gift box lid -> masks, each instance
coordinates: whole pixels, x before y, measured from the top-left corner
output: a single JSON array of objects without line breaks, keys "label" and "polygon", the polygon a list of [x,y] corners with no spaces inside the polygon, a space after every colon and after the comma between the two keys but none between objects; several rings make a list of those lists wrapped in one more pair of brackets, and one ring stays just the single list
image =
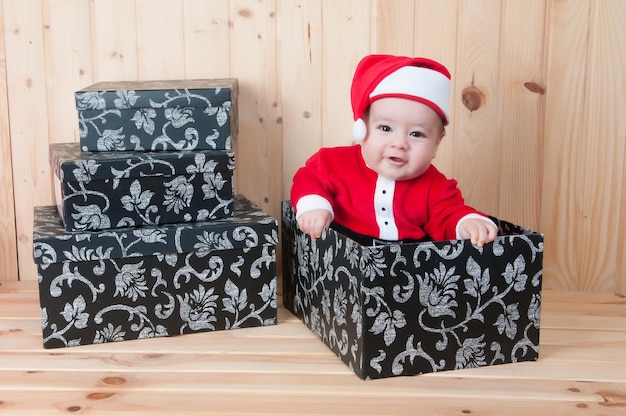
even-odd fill
[{"label": "gift box lid", "polygon": [[236,107],[236,98],[238,94],[238,80],[234,78],[226,78],[222,79],[170,80],[142,81],[122,81],[100,82],[75,92],[76,110],[132,109],[137,108],[196,107]]},{"label": "gift box lid", "polygon": [[234,249],[247,249],[259,246],[275,246],[278,242],[278,227],[277,220],[270,216],[245,197],[239,194],[235,198],[235,216],[228,218],[203,222],[169,224],[153,227],[152,226],[93,231],[67,232],[64,228],[56,206],[39,206],[34,208],[34,224],[33,233],[34,259],[37,264],[45,264],[69,261],[73,262],[155,255],[174,255],[193,252],[208,254],[216,251]]},{"label": "gift box lid", "polygon": [[51,166],[57,177],[62,181],[83,181],[107,179],[116,179],[155,176],[169,176],[177,174],[201,174],[205,172],[218,172],[231,171],[235,170],[234,152],[230,150],[201,150],[145,152],[124,151],[116,152],[89,152],[81,151],[79,143],[54,143],[49,146]]}]

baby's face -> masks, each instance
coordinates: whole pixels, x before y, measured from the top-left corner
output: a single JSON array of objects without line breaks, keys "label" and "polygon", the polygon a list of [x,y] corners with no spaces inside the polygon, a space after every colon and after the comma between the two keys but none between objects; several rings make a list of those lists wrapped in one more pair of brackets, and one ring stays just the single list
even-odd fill
[{"label": "baby's face", "polygon": [[381,98],[372,103],[366,120],[367,128],[367,135],[362,145],[362,154],[367,165],[381,175],[389,179],[398,180],[412,179],[421,175],[427,170],[436,154],[439,145],[444,134],[442,122],[436,112],[426,105],[419,102],[401,98]]}]

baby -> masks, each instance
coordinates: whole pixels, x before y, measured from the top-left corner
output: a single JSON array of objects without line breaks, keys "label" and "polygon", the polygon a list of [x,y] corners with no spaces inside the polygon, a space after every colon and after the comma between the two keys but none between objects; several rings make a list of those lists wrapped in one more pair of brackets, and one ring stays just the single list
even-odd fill
[{"label": "baby", "polygon": [[494,240],[497,234],[497,227],[489,218],[466,204],[455,180],[448,179],[431,164],[445,133],[445,127],[449,122],[450,74],[444,66],[430,59],[387,55],[369,55],[362,59],[355,71],[351,91],[351,102],[355,120],[352,133],[357,143],[353,145],[319,149],[294,176],[291,197],[300,230],[315,239],[319,238],[325,228],[330,226],[364,245],[371,245],[430,240],[470,239],[473,245],[481,246]]}]

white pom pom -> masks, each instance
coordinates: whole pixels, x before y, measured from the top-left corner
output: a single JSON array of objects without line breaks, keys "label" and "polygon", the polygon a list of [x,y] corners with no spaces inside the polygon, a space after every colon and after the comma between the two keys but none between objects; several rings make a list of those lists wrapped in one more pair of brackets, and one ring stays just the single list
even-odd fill
[{"label": "white pom pom", "polygon": [[354,122],[352,129],[352,135],[355,141],[357,142],[361,142],[365,138],[367,131],[366,125],[364,121],[360,118]]}]

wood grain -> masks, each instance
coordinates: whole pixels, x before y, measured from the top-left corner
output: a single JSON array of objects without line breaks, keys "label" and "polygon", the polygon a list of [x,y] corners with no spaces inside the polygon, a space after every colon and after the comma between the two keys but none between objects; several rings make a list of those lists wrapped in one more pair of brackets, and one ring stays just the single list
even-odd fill
[{"label": "wood grain", "polygon": [[[500,121],[500,138],[501,146],[498,197],[498,213],[503,218],[531,229],[537,229],[540,224],[540,197],[543,149],[542,136],[543,122],[542,113],[545,107],[545,94],[541,94],[541,86],[545,84],[544,46],[545,22],[545,0],[521,2],[504,2],[502,8],[502,22],[498,84],[500,91],[497,104],[499,113],[497,117]],[[540,88],[528,89],[527,83],[537,84]]]},{"label": "wood grain", "polygon": [[[93,57],[93,78],[89,84],[82,86],[85,87],[99,81],[114,81],[139,80],[138,41],[135,0],[94,0],[91,12],[87,19],[91,22]],[[116,30],[111,30],[112,26]]]},{"label": "wood grain", "polygon": [[[543,293],[539,361],[366,381],[359,380],[304,324],[280,306],[278,325],[48,350],[42,348],[37,285],[34,281],[0,283],[0,412],[4,414],[37,415],[69,414],[113,415],[117,414],[158,415],[398,415],[416,414],[443,415],[591,415],[617,416],[622,414],[626,405],[626,357],[623,353],[626,343],[626,302],[624,297],[607,294],[547,291]],[[605,328],[584,323],[589,319],[612,324]]]},{"label": "wood grain", "polygon": [[[458,13],[456,87],[461,89],[462,95],[453,97],[452,103],[458,122],[457,139],[455,146],[455,159],[458,182],[467,202],[479,210],[488,213],[498,212],[499,186],[501,180],[499,173],[503,162],[500,159],[502,145],[497,126],[500,124],[498,103],[501,91],[498,87],[499,67],[498,59],[501,40],[500,19],[502,3],[498,1],[488,0],[461,2]],[[476,110],[471,111],[463,104],[464,92],[469,88],[475,88],[482,97]]]},{"label": "wood grain", "polygon": [[[138,73],[139,80],[152,80],[183,79],[185,75],[185,56],[183,23],[183,9],[179,3],[177,7],[171,7],[170,0],[135,0],[136,6],[137,45]],[[178,30],[169,30],[174,27]]]},{"label": "wood grain", "polygon": [[[0,57],[0,151],[3,156],[0,159],[0,251],[2,255],[0,262],[0,281],[5,281],[18,276],[17,244],[13,190],[13,179],[12,158],[5,156],[11,154],[11,141],[8,102],[8,95],[6,71],[5,40],[5,25],[0,21]],[[3,5],[0,1],[0,16],[4,17]]]},{"label": "wood grain", "polygon": [[616,23],[626,19],[626,2],[613,0],[608,2],[596,1],[591,3],[589,49],[587,57],[584,110],[587,115],[584,137],[594,139],[581,141],[581,177],[579,207],[582,212],[580,242],[580,252],[588,254],[578,257],[579,271],[578,289],[590,291],[609,291],[616,286],[615,276],[624,276],[624,269],[620,270],[620,260],[624,255],[624,240],[616,230],[625,215],[620,186],[624,179],[623,170],[626,160],[626,87],[624,72],[626,65],[626,54],[615,54],[615,48],[619,48],[626,36]]},{"label": "wood grain", "polygon": [[241,47],[231,47],[231,70],[240,79],[239,112],[239,133],[236,145],[236,191],[245,195],[277,219],[280,212],[280,200],[282,180],[281,104],[279,100],[279,84],[275,75],[277,70],[276,57],[276,1],[261,2],[246,0],[230,1],[230,14],[232,22],[230,34],[232,44]]},{"label": "wood grain", "polygon": [[415,31],[420,31],[420,27],[415,25],[415,11],[416,3],[412,0],[402,0],[391,2],[383,0],[377,0],[373,3],[372,18],[372,31],[371,50],[383,54],[393,54],[407,56],[412,56],[414,53]]},{"label": "wood grain", "polygon": [[[13,172],[14,200],[16,213],[15,220],[17,236],[18,262],[19,278],[24,279],[37,279],[37,273],[32,257],[32,241],[33,207],[39,204],[50,204],[54,202],[51,172],[48,160],[49,119],[47,108],[47,91],[43,34],[44,26],[41,7],[32,7],[26,2],[3,1],[3,15],[9,29],[5,33],[6,78],[9,108],[9,117],[11,140],[11,157]],[[2,154],[3,159],[7,159],[7,154]]]},{"label": "wood grain", "polygon": [[[280,0],[278,4],[277,15],[282,16],[291,16],[291,19],[279,19],[277,23],[277,37],[280,45],[278,53],[281,97],[282,155],[283,164],[282,177],[282,199],[289,199],[293,176],[299,167],[303,166],[307,159],[323,145],[322,126],[323,91],[318,88],[322,81],[322,0],[308,1]],[[294,70],[295,66],[300,70]]]},{"label": "wood grain", "polygon": [[581,210],[580,190],[583,183],[582,177],[584,173],[581,162],[584,157],[583,150],[587,120],[585,106],[585,91],[589,26],[589,1],[573,1],[552,2],[550,13],[550,33],[546,106],[546,121],[545,129],[541,222],[541,230],[545,235],[544,273],[546,288],[565,290],[578,289],[581,272],[579,263],[582,257],[592,256],[596,253],[583,253],[581,245],[583,217],[590,215]]},{"label": "wood grain", "polygon": [[38,278],[32,259],[32,214],[34,206],[53,203],[52,175],[48,166],[48,143],[77,140],[78,130],[73,99],[73,91],[99,81],[228,77],[240,79],[239,134],[236,147],[235,183],[238,190],[278,218],[280,201],[288,197],[294,172],[319,147],[351,144],[352,116],[349,91],[355,65],[367,53],[398,53],[425,56],[439,60],[452,71],[452,121],[434,163],[447,175],[457,179],[467,201],[482,211],[545,233],[544,282],[545,288],[602,292],[626,292],[626,205],[626,100],[625,95],[626,41],[622,30],[626,6],[623,0],[534,0],[530,1],[466,0],[357,0],[343,1],[235,0],[217,1],[189,0],[31,0],[27,2],[1,0],[0,130],[2,158],[0,191],[0,251],[0,279],[28,279]]},{"label": "wood grain", "polygon": [[[45,66],[49,131],[55,133],[49,135],[49,143],[78,141],[78,118],[75,109],[74,92],[91,83],[92,79],[91,39],[90,20],[84,17],[89,15],[90,10],[88,2],[76,2],[72,0],[54,0],[43,3],[42,14],[44,26],[44,43],[43,47]],[[44,141],[36,140],[44,148]],[[68,20],[73,21],[72,25],[67,24]],[[63,86],[60,88],[53,88],[49,86]]]},{"label": "wood grain", "polygon": [[229,8],[227,2],[222,2],[199,0],[182,0],[183,16],[183,26],[185,74],[186,79],[227,78],[231,77],[230,66],[230,51],[231,47],[229,35]]},{"label": "wood grain", "polygon": [[349,0],[338,2],[331,0],[323,0],[322,7],[323,30],[322,35],[322,84],[324,93],[322,110],[323,136],[322,145],[328,147],[353,144],[351,133],[353,122],[353,114],[350,103],[350,89],[354,71],[361,58],[371,52],[371,22],[372,6],[371,2],[364,2],[357,0]]}]

